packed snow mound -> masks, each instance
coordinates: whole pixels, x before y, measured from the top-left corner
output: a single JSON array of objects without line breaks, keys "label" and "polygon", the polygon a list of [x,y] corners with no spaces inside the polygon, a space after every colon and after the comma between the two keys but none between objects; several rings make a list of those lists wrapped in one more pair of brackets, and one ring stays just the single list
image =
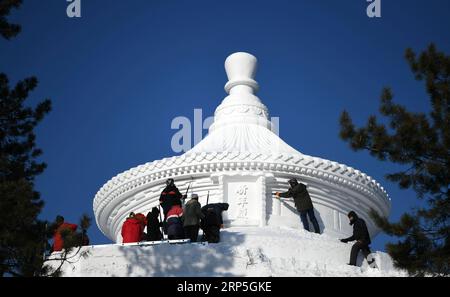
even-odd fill
[{"label": "packed snow mound", "polygon": [[375,257],[378,268],[369,267],[361,254],[358,260],[360,267],[356,267],[347,265],[352,244],[345,244],[325,234],[319,235],[302,230],[285,227],[234,227],[221,230],[221,243],[215,244],[189,243],[183,244],[171,244],[167,243],[152,245],[124,245],[118,244],[82,247],[82,251],[89,251],[88,257],[84,258],[78,255],[63,265],[63,276],[133,276],[224,277],[241,276],[264,277],[310,276],[406,276],[405,272],[395,269],[391,259],[386,253],[376,252],[371,255]]}]

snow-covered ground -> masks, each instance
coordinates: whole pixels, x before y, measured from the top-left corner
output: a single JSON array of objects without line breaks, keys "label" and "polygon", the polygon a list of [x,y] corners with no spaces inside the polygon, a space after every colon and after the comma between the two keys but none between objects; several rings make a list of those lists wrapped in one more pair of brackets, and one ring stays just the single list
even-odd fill
[{"label": "snow-covered ground", "polygon": [[361,268],[347,265],[349,258],[352,243],[344,244],[325,234],[319,235],[302,230],[284,227],[232,227],[221,231],[221,242],[217,244],[202,244],[198,243],[145,245],[123,245],[117,244],[83,247],[90,252],[88,258],[81,258],[77,256],[73,264],[64,263],[63,276],[202,276],[206,277],[233,276],[273,276],[278,277],[295,276],[406,276],[406,273],[395,269],[390,258],[386,253],[376,252],[372,254],[375,258],[379,269],[369,268],[361,255],[357,264],[362,264]]}]

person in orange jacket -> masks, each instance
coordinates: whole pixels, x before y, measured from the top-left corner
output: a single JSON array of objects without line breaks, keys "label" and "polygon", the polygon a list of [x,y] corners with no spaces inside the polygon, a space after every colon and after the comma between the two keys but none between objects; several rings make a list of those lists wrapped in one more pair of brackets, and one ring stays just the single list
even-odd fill
[{"label": "person in orange jacket", "polygon": [[[145,221],[145,216],[142,214],[137,214],[137,215],[132,212],[129,216],[124,223],[122,227],[121,233],[123,240],[122,242],[125,243],[139,242],[143,240],[143,232],[146,224]],[[143,215],[144,219],[142,217]]]},{"label": "person in orange jacket", "polygon": [[78,226],[75,224],[66,223],[63,219],[65,218],[59,215],[56,218],[56,229],[53,238],[53,246],[52,250],[55,251],[61,251],[64,247],[64,241],[62,237],[61,232],[64,230],[68,230],[71,232],[69,233],[74,233],[76,230]]}]

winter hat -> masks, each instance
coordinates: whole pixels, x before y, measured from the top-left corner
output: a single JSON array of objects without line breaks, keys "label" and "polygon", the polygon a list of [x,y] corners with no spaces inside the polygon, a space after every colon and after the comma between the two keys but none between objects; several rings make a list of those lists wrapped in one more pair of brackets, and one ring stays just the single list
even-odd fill
[{"label": "winter hat", "polygon": [[192,194],[191,197],[191,199],[196,199],[197,201],[199,197],[198,194]]},{"label": "winter hat", "polygon": [[170,187],[174,186],[174,179],[170,178],[168,180],[167,178],[166,184],[169,188]]},{"label": "winter hat", "polygon": [[55,220],[57,223],[61,223],[61,225],[64,221],[64,217],[60,215],[57,215],[56,220]]},{"label": "winter hat", "polygon": [[296,178],[292,178],[287,182],[292,186],[294,186],[298,184],[298,182]]},{"label": "winter hat", "polygon": [[350,221],[350,225],[352,225],[358,218],[357,214],[353,211],[351,211],[348,213],[348,217]]},{"label": "winter hat", "polygon": [[152,213],[157,214],[161,213],[160,212],[158,208],[157,207],[153,207],[152,209]]},{"label": "winter hat", "polygon": [[356,213],[354,211],[350,211],[348,214],[349,219],[350,217],[357,218],[358,217]]}]

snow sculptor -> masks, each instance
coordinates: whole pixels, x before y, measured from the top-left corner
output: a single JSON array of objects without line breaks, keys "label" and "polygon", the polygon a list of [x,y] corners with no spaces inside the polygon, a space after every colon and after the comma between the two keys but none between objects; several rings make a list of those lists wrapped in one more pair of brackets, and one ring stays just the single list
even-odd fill
[{"label": "snow sculptor", "polygon": [[306,187],[303,183],[298,183],[297,178],[293,178],[289,180],[290,189],[287,192],[283,193],[276,192],[275,194],[278,199],[283,198],[293,198],[298,212],[299,212],[301,221],[305,230],[309,231],[309,224],[307,216],[308,216],[313,225],[315,232],[316,233],[320,234],[320,230],[319,225],[315,216],[312,201]]},{"label": "snow sculptor", "polygon": [[357,241],[352,247],[349,265],[356,266],[356,262],[359,251],[361,250],[364,256],[367,260],[369,265],[374,265],[375,259],[369,261],[368,257],[371,253],[369,246],[371,242],[370,237],[365,221],[357,216],[357,215],[354,211],[350,211],[348,215],[350,221],[349,225],[353,225],[353,236],[340,240],[341,242],[346,243],[350,241]]},{"label": "snow sculptor", "polygon": [[190,242],[197,242],[198,236],[199,231],[200,221],[206,217],[201,211],[201,205],[198,201],[198,194],[191,194],[191,200],[188,201],[184,207],[183,212],[184,213],[183,218],[183,225],[186,238],[190,240]]},{"label": "snow sculptor", "polygon": [[201,210],[204,215],[204,218],[201,223],[201,227],[203,230],[203,239],[210,243],[216,243],[220,242],[220,229],[224,228],[222,213],[223,211],[227,211],[229,207],[229,203],[214,203],[203,206]]}]

